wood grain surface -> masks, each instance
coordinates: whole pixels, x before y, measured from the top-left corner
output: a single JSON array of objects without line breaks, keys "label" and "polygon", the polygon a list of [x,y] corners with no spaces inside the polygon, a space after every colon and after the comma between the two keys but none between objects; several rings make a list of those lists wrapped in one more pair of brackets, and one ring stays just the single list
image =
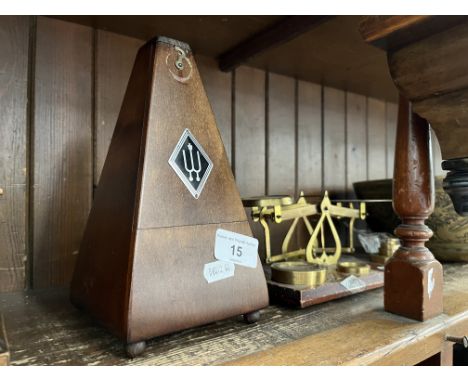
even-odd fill
[{"label": "wood grain surface", "polygon": [[297,188],[296,192],[300,193],[302,190],[306,194],[320,194],[322,190],[322,102],[321,85],[303,81],[298,81],[297,118],[298,127],[297,148]]},{"label": "wood grain surface", "polygon": [[459,144],[465,140],[468,121],[468,93],[467,89],[461,89],[456,91],[438,96],[431,97],[420,101],[416,101],[413,105],[415,111],[429,121],[439,141],[442,154],[442,160],[467,156],[467,151],[464,145]]},{"label": "wood grain surface", "polygon": [[368,147],[367,114],[367,100],[364,96],[352,93],[347,93],[346,98],[346,131],[347,149],[346,174],[348,195],[353,195],[353,182],[356,182],[368,179]]},{"label": "wood grain surface", "polygon": [[386,125],[385,102],[374,99],[368,99],[367,110],[368,144],[368,180],[377,179],[382,179],[386,177],[386,165],[387,161],[386,156]]},{"label": "wood grain surface", "polygon": [[[444,341],[446,335],[462,336],[468,329],[468,314],[466,300],[468,293],[465,285],[468,274],[468,266],[463,264],[444,264],[444,288],[444,296],[448,301],[442,315],[422,323],[384,312],[379,304],[372,305],[370,301],[378,292],[371,292],[361,296],[369,303],[363,312],[352,311],[350,320],[297,340],[277,346],[273,346],[259,352],[227,363],[229,365],[414,365],[446,349],[448,344]],[[360,302],[361,306],[355,306],[359,311],[364,304]],[[453,304],[458,304],[456,309]]]},{"label": "wood grain surface", "polygon": [[108,152],[109,146],[114,130],[130,75],[135,59],[138,48],[145,42],[138,39],[128,37],[105,31],[99,30],[95,32],[95,71],[94,75],[95,97],[95,116],[94,179],[94,186],[97,186],[104,163]]},{"label": "wood grain surface", "polygon": [[[295,160],[296,142],[296,130],[295,126],[296,122],[295,111],[295,82],[293,78],[274,74],[269,74],[268,87],[268,117],[267,130],[268,134],[267,155],[267,176],[266,195],[291,195],[294,199],[296,192],[296,185],[295,172],[296,164]],[[272,254],[277,254],[281,253],[283,240],[292,222],[286,222],[282,224],[270,224],[271,242]],[[294,236],[291,241],[294,243],[296,239]],[[296,249],[292,247],[289,249]]]},{"label": "wood grain surface", "polygon": [[385,265],[384,307],[386,311],[417,320],[424,321],[441,314],[443,309],[443,273],[442,266],[424,245],[434,234],[424,223],[434,210],[435,196],[432,157],[432,150],[430,138],[431,130],[428,121],[422,118],[413,111],[410,103],[404,96],[400,96],[396,142],[395,162],[393,184],[393,209],[401,220],[400,224],[396,227],[394,233],[401,241],[401,245]]},{"label": "wood grain surface", "polygon": [[362,293],[374,289],[383,287],[384,272],[380,270],[373,270],[367,275],[358,277],[362,283],[362,287],[357,288],[357,290],[349,290],[340,283],[347,277],[335,273],[333,276],[328,278],[324,284],[316,287],[310,287],[303,285],[290,285],[268,280],[268,288],[271,302],[276,304],[289,306],[297,308],[305,308],[314,305],[341,298],[357,293]]},{"label": "wood grain surface", "polygon": [[0,16],[0,23],[0,97],[0,245],[0,291],[13,291],[25,288],[27,220],[27,177],[28,171],[27,158],[28,154],[27,145],[28,128],[27,121],[27,95],[29,26],[30,18],[18,16]]},{"label": "wood grain surface", "polygon": [[10,356],[9,351],[9,344],[7,336],[6,331],[3,315],[1,313],[0,316],[0,366],[5,366],[9,365]]},{"label": "wood grain surface", "polygon": [[464,53],[468,47],[468,23],[464,23],[439,33],[432,34],[428,32],[424,38],[389,54],[389,66],[393,79],[399,88],[403,89],[407,98],[416,101],[428,98],[435,95],[440,95],[468,87],[468,72],[466,68],[468,64],[468,59]]},{"label": "wood grain surface", "polygon": [[227,73],[221,72],[218,68],[216,60],[203,56],[196,55],[195,57],[205,90],[206,92],[216,119],[217,126],[220,132],[227,156],[231,164],[232,138],[232,73]]},{"label": "wood grain surface", "polygon": [[128,258],[132,252],[134,237],[135,217],[138,212],[139,191],[141,182],[139,167],[142,161],[144,149],[144,127],[147,123],[147,104],[150,97],[152,78],[153,49],[141,49],[136,59],[124,98],[122,112],[119,116],[109,149],[109,153],[104,165],[99,184],[94,195],[94,200],[79,249],[79,253],[73,275],[70,297],[75,305],[86,309],[100,322],[107,325],[108,329],[125,339],[127,333],[128,297],[130,286],[126,281],[131,271],[132,262]]},{"label": "wood grain surface", "polygon": [[371,16],[363,17],[359,28],[362,36],[366,42],[371,43],[381,39],[387,38],[400,29],[407,28],[422,22],[430,18],[430,16],[423,16],[419,15],[409,16],[401,16],[403,15],[393,16],[388,15],[384,16]]},{"label": "wood grain surface", "polygon": [[324,129],[323,148],[324,152],[323,161],[323,185],[324,189],[332,193],[343,196],[346,188],[345,133],[345,92],[334,88],[325,87],[323,91],[324,113],[323,117]]},{"label": "wood grain surface", "polygon": [[[459,143],[463,141],[466,131],[466,124],[468,120],[466,110],[468,95],[466,88],[468,84],[467,61],[466,57],[463,53],[468,45],[468,22],[464,22],[438,33],[433,28],[426,30],[424,38],[389,54],[389,66],[391,74],[396,84],[407,97],[414,102],[414,110],[429,121],[439,140],[443,159],[447,159],[467,156],[466,148]],[[433,23],[442,18],[438,17],[433,19]]]},{"label": "wood grain surface", "polygon": [[265,186],[265,163],[266,159],[265,136],[265,72],[256,69],[245,67],[239,67],[235,73],[235,148],[234,159],[235,167],[234,172],[236,179],[237,186],[242,197],[264,195],[266,191]]},{"label": "wood grain surface", "polygon": [[331,365],[354,364],[414,364],[438,352],[445,334],[458,336],[465,335],[468,330],[468,265],[459,263],[444,265],[444,314],[437,318],[421,323],[384,312],[381,290],[375,290],[300,310],[271,306],[263,310],[261,320],[256,324],[250,326],[243,323],[239,317],[226,320],[154,339],[149,342],[146,354],[132,361],[126,358],[123,347],[117,339],[95,324],[86,316],[69,304],[67,290],[54,290],[23,293],[9,293],[0,295],[0,309],[4,314],[11,352],[11,364],[16,365],[208,365],[225,363],[249,365],[274,364]]},{"label": "wood grain surface", "polygon": [[295,196],[295,86],[295,82],[293,78],[269,73],[268,100],[268,136],[267,159],[268,166],[267,181],[267,194],[272,195],[284,194],[288,195]]},{"label": "wood grain surface", "polygon": [[80,242],[91,204],[92,188],[92,34],[91,28],[43,17],[37,19],[37,37],[34,94],[34,138],[32,143],[33,157],[33,189],[32,202],[34,206],[32,221],[33,278],[32,283],[35,288],[45,287],[53,285],[67,285],[70,281]]},{"label": "wood grain surface", "polygon": [[[246,65],[316,83],[348,90],[378,98],[386,99],[393,102],[397,101],[397,92],[386,69],[386,60],[384,52],[365,43],[359,34],[358,27],[362,16],[354,15],[343,15],[334,17],[292,40],[271,48],[245,62]],[[194,52],[217,59],[221,54],[270,27],[285,16],[256,16],[233,15],[204,16],[124,15],[88,16],[51,16],[63,19],[70,20],[89,26],[146,40],[156,35],[161,35],[175,38],[190,44]]]},{"label": "wood grain surface", "polygon": [[[181,86],[167,74],[167,65],[161,55],[169,53],[164,50],[165,45],[160,43],[158,52],[163,51],[155,60],[155,78],[152,87],[151,103],[148,112],[148,131],[141,189],[141,203],[144,207],[140,209],[138,227],[140,229],[239,221],[245,221],[246,217],[232,173],[225,154],[224,146],[219,144],[220,135],[196,65],[194,60],[191,80]],[[190,130],[213,163],[213,169],[210,174],[201,194],[196,201],[171,167],[166,164],[186,127]]]},{"label": "wood grain surface", "polygon": [[393,177],[394,162],[395,156],[397,116],[398,114],[398,108],[396,104],[386,103],[386,177],[389,178]]},{"label": "wood grain surface", "polygon": [[467,114],[466,109],[468,94],[466,88],[468,84],[468,75],[466,71],[467,61],[464,51],[468,45],[468,22],[466,16],[371,16],[363,18],[361,26],[361,33],[366,41],[376,44],[387,50],[388,62],[390,73],[401,94],[408,98],[413,104],[415,112],[429,121],[439,140],[443,160],[467,156],[467,151],[462,143],[466,134]]}]

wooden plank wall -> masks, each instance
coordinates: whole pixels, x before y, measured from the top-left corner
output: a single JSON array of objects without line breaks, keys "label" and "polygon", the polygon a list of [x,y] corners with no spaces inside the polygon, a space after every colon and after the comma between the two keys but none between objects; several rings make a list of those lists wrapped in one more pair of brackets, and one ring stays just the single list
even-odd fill
[{"label": "wooden plank wall", "polygon": [[[0,16],[0,188],[4,191],[0,198],[0,291],[18,290],[28,286],[38,288],[68,284],[91,203],[93,189],[97,184],[136,52],[143,41],[49,18]],[[395,104],[243,66],[232,73],[220,73],[213,59],[197,56],[197,62],[242,196],[262,195],[268,193],[298,195],[300,191],[310,194],[321,194],[325,188],[336,194],[352,195],[352,185],[354,181],[392,176],[397,108]]]},{"label": "wooden plank wall", "polygon": [[31,144],[32,156],[32,212],[30,229],[32,233],[32,284],[38,288],[66,284],[70,280],[81,237],[92,202],[92,170],[93,166],[92,143],[92,136],[93,36],[92,29],[75,24],[70,25],[47,18],[38,18],[33,73],[34,87],[32,93],[33,101],[32,120],[33,132]]},{"label": "wooden plank wall", "polygon": [[0,165],[0,291],[12,291],[22,289],[25,283],[27,222],[26,218],[27,176],[27,121],[28,117],[27,102],[28,53],[29,21],[28,17],[2,16],[0,20]]}]

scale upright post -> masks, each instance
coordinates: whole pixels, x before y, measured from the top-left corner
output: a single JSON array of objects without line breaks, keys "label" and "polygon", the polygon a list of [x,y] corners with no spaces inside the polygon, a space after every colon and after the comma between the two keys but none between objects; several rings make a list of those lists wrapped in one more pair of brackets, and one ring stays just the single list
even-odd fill
[{"label": "scale upright post", "polygon": [[138,52],[97,190],[83,239],[71,287],[71,299],[74,304],[88,311],[98,321],[123,340],[131,357],[145,350],[145,341],[153,337],[243,314],[247,322],[254,322],[259,318],[258,310],[268,305],[268,294],[262,267],[257,255],[256,267],[236,266],[233,276],[212,282],[206,278],[205,267],[215,262],[214,252],[216,231],[222,229],[248,236],[252,235],[214,117],[189,46],[179,41],[158,37],[145,44]]}]

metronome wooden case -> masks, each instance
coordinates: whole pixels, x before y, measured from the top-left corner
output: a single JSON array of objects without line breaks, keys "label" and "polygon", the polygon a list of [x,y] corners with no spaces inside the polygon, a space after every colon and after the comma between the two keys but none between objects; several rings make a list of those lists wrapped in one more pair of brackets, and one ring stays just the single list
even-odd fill
[{"label": "metronome wooden case", "polygon": [[259,318],[258,310],[268,305],[268,292],[259,258],[255,269],[236,265],[234,276],[209,284],[204,277],[204,265],[214,261],[215,232],[220,228],[246,235],[252,235],[214,117],[189,46],[179,41],[158,37],[145,44],[138,52],[84,234],[71,286],[71,300],[77,306],[84,309],[127,344],[127,352],[132,356],[144,351],[146,339],[242,314],[249,323]]}]

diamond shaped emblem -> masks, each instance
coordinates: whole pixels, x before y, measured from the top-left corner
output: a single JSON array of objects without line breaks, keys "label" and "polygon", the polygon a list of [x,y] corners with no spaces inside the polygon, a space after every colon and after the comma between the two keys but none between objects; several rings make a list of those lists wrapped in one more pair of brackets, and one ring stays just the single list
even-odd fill
[{"label": "diamond shaped emblem", "polygon": [[195,199],[199,198],[213,166],[212,162],[199,143],[190,131],[189,129],[185,129],[176,146],[173,151],[171,156],[168,162],[174,170]]}]

